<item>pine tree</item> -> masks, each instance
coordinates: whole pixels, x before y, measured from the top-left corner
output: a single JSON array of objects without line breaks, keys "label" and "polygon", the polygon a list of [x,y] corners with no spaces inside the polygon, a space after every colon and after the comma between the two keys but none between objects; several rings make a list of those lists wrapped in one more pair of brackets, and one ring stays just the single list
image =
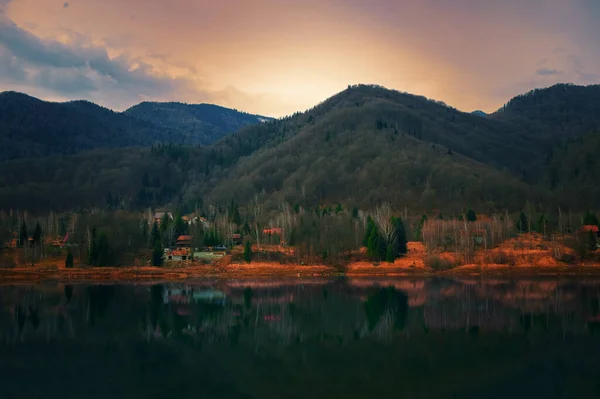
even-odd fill
[{"label": "pine tree", "polygon": [[391,245],[390,244],[387,248],[386,252],[386,256],[385,258],[386,262],[393,263],[395,259],[393,246]]},{"label": "pine tree", "polygon": [[38,245],[41,243],[42,233],[41,224],[40,226],[39,220],[36,224],[33,236],[33,243],[34,245]]},{"label": "pine tree", "polygon": [[73,268],[74,264],[74,261],[73,256],[71,252],[71,250],[69,250],[66,257],[65,263],[65,267],[68,268]]},{"label": "pine tree", "polygon": [[25,222],[25,220],[23,220],[20,227],[19,240],[19,246],[22,247],[27,244],[28,240],[27,226]]},{"label": "pine tree", "polygon": [[181,214],[178,213],[176,216],[174,223],[175,223],[175,235],[176,237],[187,233],[187,226],[182,217]]},{"label": "pine tree", "polygon": [[367,219],[367,223],[365,235],[362,242],[363,246],[368,247],[368,243],[371,236],[372,230],[376,228],[375,224],[370,215]]},{"label": "pine tree", "polygon": [[407,238],[405,228],[403,222],[401,218],[393,218],[394,232],[394,241],[395,247],[394,256],[400,256],[407,253]]},{"label": "pine tree", "polygon": [[527,232],[528,230],[528,221],[527,217],[523,211],[521,211],[518,222],[517,223],[517,228],[522,232]]},{"label": "pine tree", "polygon": [[158,241],[155,241],[152,253],[152,265],[155,266],[161,266],[163,263],[163,258],[164,250],[160,242],[160,240],[156,240]]},{"label": "pine tree", "polygon": [[250,263],[252,259],[253,255],[252,249],[252,245],[250,241],[248,240],[247,240],[244,245],[243,258],[247,263]]},{"label": "pine tree", "polygon": [[162,232],[166,232],[170,222],[170,218],[169,217],[168,212],[165,212],[162,220],[160,225],[160,229]]},{"label": "pine tree", "polygon": [[237,204],[234,204],[233,212],[232,217],[232,223],[236,225],[236,226],[240,226],[242,222],[241,216]]},{"label": "pine tree", "polygon": [[586,225],[594,225],[598,226],[599,224],[596,214],[589,211],[588,210],[585,216],[584,215],[583,224]]},{"label": "pine tree", "polygon": [[97,240],[97,235],[96,230],[94,227],[92,230],[88,255],[88,263],[91,265],[96,265],[97,259],[98,259]]},{"label": "pine tree", "polygon": [[591,251],[595,251],[597,248],[597,239],[596,235],[592,230],[588,230],[588,235],[587,239],[588,243],[588,250]]},{"label": "pine tree", "polygon": [[472,222],[476,221],[477,219],[477,217],[475,212],[470,206],[467,211],[466,216],[467,221]]},{"label": "pine tree", "polygon": [[154,221],[151,232],[151,240],[150,247],[153,248],[156,243],[160,243],[161,239],[160,233],[157,221]]}]

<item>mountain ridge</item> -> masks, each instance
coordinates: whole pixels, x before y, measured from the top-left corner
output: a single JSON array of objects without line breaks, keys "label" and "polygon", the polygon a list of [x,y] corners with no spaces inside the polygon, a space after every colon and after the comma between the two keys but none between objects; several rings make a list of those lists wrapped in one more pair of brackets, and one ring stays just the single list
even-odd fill
[{"label": "mountain ridge", "polygon": [[[175,119],[160,123],[150,118],[135,117],[125,112],[117,112],[86,100],[77,100],[62,102],[45,101],[24,93],[12,91],[0,92],[0,161],[57,154],[69,155],[98,148],[114,148],[144,146],[150,146],[160,143],[170,143],[194,145],[208,145],[243,126],[255,123],[263,123],[256,116],[219,106],[206,104],[201,106],[203,112],[195,120],[196,124],[191,128],[181,128],[186,122]],[[196,105],[176,105],[172,107],[188,108]]]},{"label": "mountain ridge", "polygon": [[[33,209],[55,192],[55,204],[61,204],[60,197],[50,182],[68,181],[61,190],[72,188],[67,206],[103,207],[102,191],[122,199],[120,203],[128,209],[165,205],[191,207],[201,204],[224,205],[233,200],[241,204],[259,201],[267,208],[275,209],[283,202],[298,203],[305,207],[341,202],[348,206],[368,207],[384,201],[422,209],[442,209],[453,212],[470,205],[482,210],[521,209],[529,202],[549,209],[597,206],[596,190],[591,190],[590,179],[600,175],[599,163],[577,160],[577,152],[596,143],[593,127],[600,127],[600,117],[593,113],[595,105],[588,105],[579,111],[568,106],[559,115],[561,120],[570,120],[573,125],[560,131],[553,123],[555,114],[544,111],[556,109],[556,103],[568,102],[573,90],[570,86],[538,90],[526,96],[526,102],[517,108],[527,112],[513,112],[516,103],[485,117],[459,111],[443,103],[373,85],[355,85],[329,98],[305,112],[244,127],[208,146],[196,147],[173,142],[147,149],[120,151],[109,149],[60,158],[48,157],[36,160],[36,173],[25,171],[28,159],[0,164],[0,175],[11,176],[0,180],[0,209],[27,203]],[[590,102],[600,101],[598,90],[577,86],[575,96]],[[87,185],[82,184],[81,173],[89,179]]]}]

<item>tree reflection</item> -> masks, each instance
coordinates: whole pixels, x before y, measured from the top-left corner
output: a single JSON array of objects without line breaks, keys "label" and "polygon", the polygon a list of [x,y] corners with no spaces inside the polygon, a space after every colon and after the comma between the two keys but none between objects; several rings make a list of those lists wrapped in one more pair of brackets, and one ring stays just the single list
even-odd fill
[{"label": "tree reflection", "polygon": [[392,326],[394,330],[403,330],[405,326],[408,307],[408,297],[404,292],[396,290],[393,286],[382,288],[369,296],[365,303],[365,310],[369,331],[373,331],[380,322],[382,318],[385,325]]}]

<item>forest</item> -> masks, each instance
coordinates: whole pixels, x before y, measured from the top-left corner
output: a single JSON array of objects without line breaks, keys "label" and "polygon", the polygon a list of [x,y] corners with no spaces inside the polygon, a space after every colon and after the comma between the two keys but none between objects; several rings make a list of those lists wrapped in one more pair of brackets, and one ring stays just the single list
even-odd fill
[{"label": "forest", "polygon": [[161,143],[171,143],[192,145],[211,144],[224,136],[250,124],[256,124],[269,118],[249,114],[226,108],[205,104],[159,103],[141,103],[121,113],[115,112],[87,101],[74,101],[63,103],[46,102],[21,93],[3,91],[0,95],[0,161],[25,158],[32,162],[43,156],[75,154],[101,148],[146,147]]},{"label": "forest", "polygon": [[[146,209],[166,207],[184,215],[194,212],[209,217],[225,212],[232,202],[238,204],[248,222],[255,219],[250,209],[261,207],[260,224],[275,220],[283,207],[305,210],[303,229],[315,222],[305,219],[317,209],[372,210],[388,202],[395,217],[403,216],[409,236],[416,223],[406,217],[419,221],[422,215],[458,220],[470,208],[484,215],[509,215],[514,222],[524,209],[536,221],[542,214],[558,226],[558,215],[581,215],[598,209],[600,164],[595,155],[599,152],[600,92],[597,86],[558,85],[517,96],[495,113],[487,115],[465,114],[443,103],[373,85],[354,85],[307,111],[279,119],[248,125],[210,145],[183,144],[178,135],[157,136],[144,144],[136,141],[115,144],[126,148],[96,148],[110,142],[108,122],[124,118],[136,118],[129,127],[153,125],[194,136],[203,122],[234,127],[229,110],[217,107],[167,103],[143,103],[120,115],[88,103],[76,102],[60,104],[45,103],[13,92],[0,95],[0,123],[10,128],[1,130],[0,140],[11,140],[11,129],[21,129],[20,135],[27,137],[28,126],[38,144],[39,125],[61,127],[61,131],[46,132],[46,140],[65,150],[53,155],[28,145],[26,140],[17,141],[33,151],[24,158],[0,162],[0,207],[5,213],[44,218],[51,214],[76,214],[82,217],[101,214],[123,214],[136,221]],[[72,151],[60,143],[74,133],[74,142],[84,137],[91,145],[77,144]],[[350,230],[351,222],[332,219],[330,229]],[[322,245],[311,244],[307,252],[315,256],[324,252]],[[149,137],[132,128],[126,131],[136,137]],[[367,216],[362,218],[360,236],[367,227]],[[97,131],[85,130],[88,121],[97,127]],[[14,155],[10,147],[1,147]]]}]

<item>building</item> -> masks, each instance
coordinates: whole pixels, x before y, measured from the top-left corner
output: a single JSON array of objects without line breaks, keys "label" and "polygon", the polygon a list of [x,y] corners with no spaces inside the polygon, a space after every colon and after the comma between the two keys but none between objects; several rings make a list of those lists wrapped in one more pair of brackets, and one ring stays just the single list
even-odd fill
[{"label": "building", "polygon": [[193,236],[189,235],[182,235],[177,238],[176,242],[176,246],[178,249],[187,248],[191,248],[193,243]]},{"label": "building", "polygon": [[263,234],[268,235],[277,235],[281,236],[282,234],[282,229],[280,228],[268,228],[270,229],[265,229],[263,230]]},{"label": "building", "polygon": [[585,233],[591,232],[595,233],[599,238],[600,236],[600,230],[598,226],[596,225],[584,225],[583,227],[582,225],[581,231]]},{"label": "building", "polygon": [[241,234],[237,233],[235,233],[231,235],[231,241],[233,245],[241,245],[242,243],[242,238]]}]

